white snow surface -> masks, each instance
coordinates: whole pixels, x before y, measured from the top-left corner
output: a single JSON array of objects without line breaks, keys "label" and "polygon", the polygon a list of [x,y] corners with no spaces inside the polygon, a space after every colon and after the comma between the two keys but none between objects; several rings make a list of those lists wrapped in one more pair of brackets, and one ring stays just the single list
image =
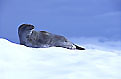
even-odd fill
[{"label": "white snow surface", "polygon": [[121,79],[121,50],[118,50],[114,49],[110,50],[110,48],[106,48],[109,50],[104,50],[106,49],[105,47],[100,49],[100,48],[99,44],[98,46],[89,44],[85,45],[86,49],[87,50],[80,51],[82,50],[71,50],[59,47],[43,48],[31,48],[21,45],[9,42],[8,40],[0,38],[0,79]]}]

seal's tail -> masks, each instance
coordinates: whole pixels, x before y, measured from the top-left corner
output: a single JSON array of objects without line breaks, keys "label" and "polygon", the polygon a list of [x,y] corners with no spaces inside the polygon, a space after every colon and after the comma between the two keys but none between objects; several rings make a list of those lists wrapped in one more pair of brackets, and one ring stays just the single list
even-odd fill
[{"label": "seal's tail", "polygon": [[74,44],[77,50],[84,50],[86,49],[79,46]]}]

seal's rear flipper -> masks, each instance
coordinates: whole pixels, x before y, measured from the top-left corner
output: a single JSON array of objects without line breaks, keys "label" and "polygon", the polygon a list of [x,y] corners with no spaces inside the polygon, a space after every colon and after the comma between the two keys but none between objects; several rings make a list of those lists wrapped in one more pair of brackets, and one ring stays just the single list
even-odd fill
[{"label": "seal's rear flipper", "polygon": [[85,48],[80,47],[74,44],[75,45],[77,50],[85,50]]}]

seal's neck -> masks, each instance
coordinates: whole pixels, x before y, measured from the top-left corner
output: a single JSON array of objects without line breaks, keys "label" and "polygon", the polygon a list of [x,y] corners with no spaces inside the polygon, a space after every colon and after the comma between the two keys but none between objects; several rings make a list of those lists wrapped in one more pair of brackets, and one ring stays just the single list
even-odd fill
[{"label": "seal's neck", "polygon": [[27,41],[28,36],[31,36],[33,31],[35,30],[33,29],[31,30],[27,30],[29,31],[20,32],[23,34],[19,34],[20,44],[23,44],[24,45]]},{"label": "seal's neck", "polygon": [[34,30],[33,28],[32,31],[31,29],[28,35],[31,35]]}]

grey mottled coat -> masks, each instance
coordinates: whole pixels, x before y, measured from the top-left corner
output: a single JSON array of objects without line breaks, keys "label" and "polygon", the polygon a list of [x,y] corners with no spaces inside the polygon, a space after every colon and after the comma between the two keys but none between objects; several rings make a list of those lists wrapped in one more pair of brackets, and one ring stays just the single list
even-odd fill
[{"label": "grey mottled coat", "polygon": [[69,49],[72,49],[85,50],[85,49],[74,44],[68,40],[63,36],[57,35],[44,31],[34,31],[34,26],[29,24],[24,24],[20,25],[20,27],[18,29],[18,33],[21,46],[22,45],[29,46],[27,47],[40,48],[55,47],[61,47]]}]

